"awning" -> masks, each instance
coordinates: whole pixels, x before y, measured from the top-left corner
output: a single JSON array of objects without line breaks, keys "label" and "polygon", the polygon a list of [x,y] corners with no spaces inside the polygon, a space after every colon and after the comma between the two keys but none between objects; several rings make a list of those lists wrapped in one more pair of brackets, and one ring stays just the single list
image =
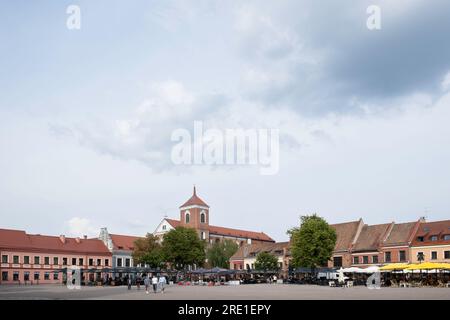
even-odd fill
[{"label": "awning", "polygon": [[393,263],[391,264],[390,264],[380,267],[380,271],[387,271],[402,270],[408,267],[410,265],[406,263]]}]

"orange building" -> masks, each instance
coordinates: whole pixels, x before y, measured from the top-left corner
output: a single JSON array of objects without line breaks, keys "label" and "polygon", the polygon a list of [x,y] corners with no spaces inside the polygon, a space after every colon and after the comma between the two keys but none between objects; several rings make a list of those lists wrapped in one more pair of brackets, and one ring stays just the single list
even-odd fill
[{"label": "orange building", "polygon": [[[17,284],[62,283],[64,279],[61,269],[71,266],[77,266],[88,269],[98,269],[111,266],[112,255],[102,241],[96,239],[78,238],[68,238],[63,235],[57,236],[51,236],[27,234],[25,231],[17,230],[0,229],[0,255],[1,259],[0,270],[1,277],[0,284]],[[84,281],[93,281],[102,279],[103,275],[100,273],[91,273],[84,275]]]}]

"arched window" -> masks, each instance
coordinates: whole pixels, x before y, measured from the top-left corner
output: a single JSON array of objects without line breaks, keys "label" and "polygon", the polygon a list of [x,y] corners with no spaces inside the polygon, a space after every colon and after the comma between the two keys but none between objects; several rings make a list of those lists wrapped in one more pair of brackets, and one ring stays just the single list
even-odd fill
[{"label": "arched window", "polygon": [[206,223],[206,216],[204,212],[202,211],[200,215],[200,222],[202,223]]},{"label": "arched window", "polygon": [[185,222],[186,224],[190,222],[190,215],[187,211],[187,213],[185,213]]}]

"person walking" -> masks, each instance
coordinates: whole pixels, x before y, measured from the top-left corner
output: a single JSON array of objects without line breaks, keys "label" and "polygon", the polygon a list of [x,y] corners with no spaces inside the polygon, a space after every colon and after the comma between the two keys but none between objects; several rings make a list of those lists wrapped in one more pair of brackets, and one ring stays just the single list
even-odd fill
[{"label": "person walking", "polygon": [[140,290],[141,279],[142,278],[138,277],[137,276],[136,281],[137,290]]},{"label": "person walking", "polygon": [[166,282],[167,284],[165,276],[160,276],[159,280],[159,284],[161,289],[161,293],[164,293]]},{"label": "person walking", "polygon": [[144,280],[144,282],[146,294],[149,294],[149,290],[150,280],[149,276],[147,275]]},{"label": "person walking", "polygon": [[152,280],[153,290],[155,294],[157,293],[158,279],[155,274],[152,278]]}]

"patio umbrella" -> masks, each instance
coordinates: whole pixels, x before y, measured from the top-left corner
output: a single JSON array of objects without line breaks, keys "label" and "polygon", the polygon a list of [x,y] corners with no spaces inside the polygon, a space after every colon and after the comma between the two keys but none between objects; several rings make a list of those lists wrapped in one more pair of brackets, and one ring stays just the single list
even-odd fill
[{"label": "patio umbrella", "polygon": [[338,280],[339,284],[341,284],[345,283],[344,270],[343,272],[342,266],[341,269],[337,272],[339,273],[338,276]]},{"label": "patio umbrella", "polygon": [[410,265],[406,263],[393,263],[391,264],[390,264],[383,266],[378,269],[381,271],[391,271],[402,270],[408,267]]}]

